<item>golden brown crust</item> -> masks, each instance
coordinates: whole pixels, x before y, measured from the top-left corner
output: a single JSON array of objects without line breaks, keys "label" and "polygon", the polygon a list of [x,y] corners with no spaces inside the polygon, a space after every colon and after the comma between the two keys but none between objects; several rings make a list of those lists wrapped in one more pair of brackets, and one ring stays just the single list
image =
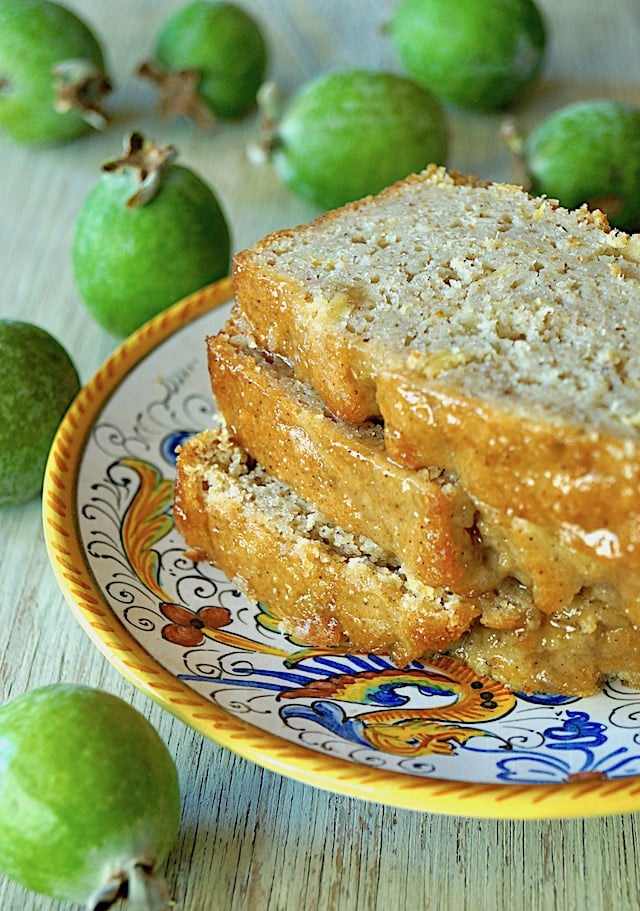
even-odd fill
[{"label": "golden brown crust", "polygon": [[240,500],[219,497],[217,510],[211,510],[207,494],[206,460],[198,441],[188,441],[183,447],[178,460],[175,496],[175,512],[176,526],[183,536],[189,548],[196,551],[201,561],[208,560],[236,582],[248,597],[271,606],[276,600],[274,593],[278,593],[277,606],[290,624],[291,632],[300,635],[305,629],[309,642],[320,647],[333,647],[345,642],[345,634],[331,608],[332,600],[331,579],[320,564],[317,568],[312,585],[313,596],[303,575],[293,576],[286,562],[274,558],[280,547],[269,522],[249,526]]},{"label": "golden brown crust", "polygon": [[427,464],[439,464],[457,473],[465,489],[500,512],[509,512],[535,524],[558,529],[565,544],[597,561],[608,575],[640,572],[640,457],[633,442],[557,421],[552,423],[521,412],[508,413],[497,404],[468,397],[443,386],[427,388],[408,377],[389,374],[379,376],[378,397],[385,420],[386,445],[390,456],[411,469]]},{"label": "golden brown crust", "polygon": [[358,651],[388,653],[401,665],[430,651],[440,650],[463,634],[481,610],[475,601],[452,597],[445,601],[439,592],[424,586],[408,587],[400,573],[373,565],[364,558],[349,559],[321,540],[300,536],[286,523],[279,523],[277,513],[261,508],[252,497],[244,497],[238,485],[220,469],[216,461],[216,450],[227,445],[211,430],[185,443],[178,459],[175,498],[176,525],[189,547],[198,551],[230,577],[251,600],[263,602],[299,641],[320,647],[342,645]]}]

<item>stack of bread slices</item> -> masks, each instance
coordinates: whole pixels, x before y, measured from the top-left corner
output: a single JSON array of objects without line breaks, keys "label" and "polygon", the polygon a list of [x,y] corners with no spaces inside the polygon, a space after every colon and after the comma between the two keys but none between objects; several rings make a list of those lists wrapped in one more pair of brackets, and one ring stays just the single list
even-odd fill
[{"label": "stack of bread slices", "polygon": [[178,459],[174,517],[190,549],[220,567],[250,599],[261,602],[301,644],[389,654],[399,666],[445,652],[519,690],[582,695],[593,693],[610,677],[640,687],[640,237],[611,230],[603,215],[583,209],[571,212],[512,185],[487,183],[432,167],[378,194],[324,215],[307,225],[274,233],[234,258],[235,304],[223,332],[207,339],[208,363],[220,424],[189,440]]}]

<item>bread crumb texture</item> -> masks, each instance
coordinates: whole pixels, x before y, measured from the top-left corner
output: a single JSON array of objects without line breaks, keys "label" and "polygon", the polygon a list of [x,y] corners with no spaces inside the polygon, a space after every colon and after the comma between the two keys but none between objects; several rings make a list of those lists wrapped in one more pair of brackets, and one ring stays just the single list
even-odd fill
[{"label": "bread crumb texture", "polygon": [[304,288],[308,318],[345,337],[348,343],[367,350],[369,364],[413,371],[427,379],[444,378],[465,393],[552,415],[634,438],[640,433],[640,323],[640,244],[637,237],[611,230],[602,214],[585,209],[569,212],[550,199],[529,197],[520,187],[465,180],[433,167],[377,195],[321,217],[309,225],[272,235],[252,250],[253,266],[276,281],[278,274]]}]

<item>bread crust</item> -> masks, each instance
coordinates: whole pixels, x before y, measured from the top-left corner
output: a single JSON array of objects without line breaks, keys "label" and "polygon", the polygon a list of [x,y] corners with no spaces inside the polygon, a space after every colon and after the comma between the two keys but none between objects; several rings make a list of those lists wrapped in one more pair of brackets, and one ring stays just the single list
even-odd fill
[{"label": "bread crust", "polygon": [[635,444],[592,429],[547,421],[521,411],[508,413],[494,403],[473,399],[447,387],[420,388],[410,377],[381,374],[378,393],[381,410],[392,419],[385,421],[385,439],[389,456],[415,470],[426,464],[437,464],[457,473],[471,497],[480,497],[495,510],[515,515],[537,525],[556,528],[563,543],[597,561],[611,575],[618,575],[622,584],[627,573],[636,589],[640,561],[640,459]]},{"label": "bread crust", "polygon": [[216,455],[230,447],[228,441],[214,431],[207,431],[185,443],[178,459],[174,514],[177,527],[196,556],[207,559],[221,569],[251,600],[264,603],[298,642],[319,647],[345,646],[358,651],[390,654],[401,666],[426,652],[437,651],[461,637],[481,610],[476,600],[460,598],[426,586],[407,585],[401,572],[374,565],[363,557],[348,558],[319,539],[296,533],[288,522],[279,522],[277,512],[265,510],[253,496],[245,496],[239,484],[221,467]]}]

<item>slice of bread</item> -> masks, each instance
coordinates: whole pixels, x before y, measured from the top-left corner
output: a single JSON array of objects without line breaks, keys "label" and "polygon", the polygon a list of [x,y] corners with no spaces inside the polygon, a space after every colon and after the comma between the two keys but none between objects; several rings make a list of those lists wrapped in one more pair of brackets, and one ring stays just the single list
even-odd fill
[{"label": "slice of bread", "polygon": [[534,607],[546,613],[564,609],[578,591],[607,577],[609,566],[568,548],[556,532],[498,512],[470,499],[453,474],[433,469],[410,470],[391,460],[385,451],[383,430],[378,422],[352,424],[337,420],[310,386],[296,378],[286,361],[258,348],[245,325],[230,321],[223,331],[207,339],[208,363],[214,397],[234,440],[271,474],[347,530],[371,538],[421,581],[432,586],[443,586],[460,595],[474,595],[500,586],[511,576],[531,591]]},{"label": "slice of bread", "polygon": [[611,231],[604,217],[584,209],[570,213],[551,201],[530,197],[519,187],[477,182],[433,167],[379,194],[322,216],[309,225],[274,233],[234,259],[237,310],[248,320],[260,346],[290,360],[297,375],[310,383],[337,417],[351,422],[383,417],[388,455],[414,469],[435,466],[455,473],[466,493],[493,509],[543,527],[553,527],[574,550],[609,562],[615,571],[640,571],[640,342],[640,237]]},{"label": "slice of bread", "polygon": [[443,471],[423,469],[414,472],[390,461],[385,451],[383,428],[377,423],[350,424],[337,420],[310,386],[298,380],[284,360],[258,349],[244,327],[231,321],[222,332],[207,339],[208,363],[213,395],[235,441],[276,478],[284,482],[347,530],[373,539],[427,585],[446,586],[461,594],[473,594],[495,586],[501,570],[491,565],[492,555],[484,546],[476,524],[476,510],[471,500],[465,495],[455,477]]},{"label": "slice of bread", "polygon": [[419,582],[369,538],[347,532],[267,472],[242,449],[231,441],[223,425],[186,441],[178,459],[174,512],[176,524],[197,559],[208,559],[226,573],[249,599],[261,602],[299,644],[390,654],[399,665],[445,651],[468,662],[478,673],[487,673],[518,690],[585,695],[596,691],[606,678],[620,676],[633,685],[640,685],[640,633],[609,593],[597,586],[581,591],[564,612],[549,617],[533,609],[528,591],[510,580],[499,591],[465,599],[443,588],[433,588]]},{"label": "slice of bread", "polygon": [[347,532],[268,473],[240,447],[231,442],[223,425],[186,441],[178,460],[174,513],[177,526],[198,558],[206,557],[228,575],[250,599],[264,603],[298,641],[319,647],[348,645],[357,651],[387,652],[401,665],[426,652],[440,649],[458,638],[481,611],[479,603],[424,584],[399,569],[394,558],[367,537]]}]

